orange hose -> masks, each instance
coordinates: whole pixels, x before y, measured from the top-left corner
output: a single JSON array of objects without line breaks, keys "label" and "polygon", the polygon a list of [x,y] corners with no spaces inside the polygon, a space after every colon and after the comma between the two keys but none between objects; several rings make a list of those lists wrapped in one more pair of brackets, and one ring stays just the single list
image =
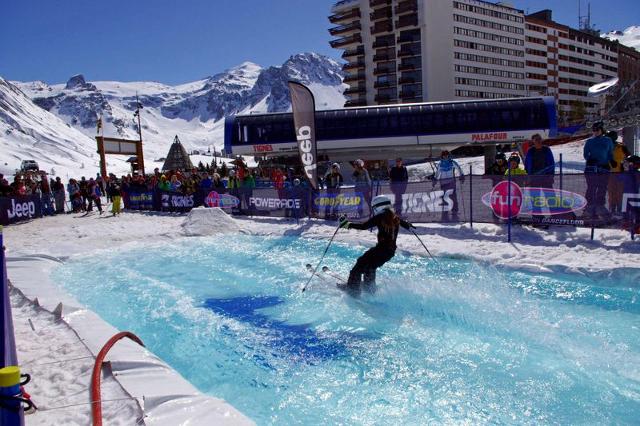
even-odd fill
[{"label": "orange hose", "polygon": [[127,337],[141,345],[144,346],[143,342],[134,334],[126,330],[115,335],[108,340],[98,354],[95,361],[91,381],[91,387],[92,417],[94,426],[102,426],[102,415],[100,383],[101,375],[101,370],[104,358],[115,343],[121,339]]}]

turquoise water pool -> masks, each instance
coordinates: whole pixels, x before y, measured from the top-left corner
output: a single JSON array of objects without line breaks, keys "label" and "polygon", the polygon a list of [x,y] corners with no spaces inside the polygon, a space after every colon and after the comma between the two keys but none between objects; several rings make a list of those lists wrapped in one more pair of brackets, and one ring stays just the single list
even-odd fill
[{"label": "turquoise water pool", "polygon": [[[640,289],[632,282],[593,280],[577,275],[535,275],[524,272],[506,272],[465,260],[442,259],[436,264],[423,257],[398,255],[378,272],[378,292],[355,299],[334,288],[332,281],[314,278],[305,294],[299,290],[309,276],[303,265],[316,262],[327,241],[291,237],[228,236],[217,238],[193,238],[111,254],[102,254],[69,262],[55,271],[54,280],[115,327],[137,333],[147,346],[203,392],[225,399],[260,424],[637,424],[640,414]],[[364,248],[333,244],[325,262],[344,276]]]}]

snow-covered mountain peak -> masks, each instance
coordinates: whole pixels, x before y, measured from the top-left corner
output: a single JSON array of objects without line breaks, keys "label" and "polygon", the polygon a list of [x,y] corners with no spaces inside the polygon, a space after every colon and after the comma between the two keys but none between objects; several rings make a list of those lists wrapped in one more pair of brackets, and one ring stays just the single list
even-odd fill
[{"label": "snow-covered mountain peak", "polygon": [[631,26],[623,31],[612,31],[602,35],[602,37],[612,40],[616,40],[625,45],[634,48],[640,52],[640,26]]},{"label": "snow-covered mountain peak", "polygon": [[342,80],[340,64],[330,58],[312,52],[297,54],[292,56],[283,64],[283,68],[288,76],[292,79],[305,84],[318,83],[329,85],[340,85]]},{"label": "snow-covered mountain peak", "polygon": [[71,77],[67,82],[65,86],[65,90],[97,90],[95,85],[86,82],[85,78],[82,74],[78,74]]}]

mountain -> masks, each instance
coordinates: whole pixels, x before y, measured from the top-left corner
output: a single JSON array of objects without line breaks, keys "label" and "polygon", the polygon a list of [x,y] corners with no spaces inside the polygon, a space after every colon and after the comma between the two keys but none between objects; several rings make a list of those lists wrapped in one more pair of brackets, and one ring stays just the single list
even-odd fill
[{"label": "mountain", "polygon": [[77,174],[86,172],[82,169],[87,168],[87,172],[97,169],[97,154],[95,154],[95,141],[91,138],[70,126],[59,118],[34,104],[28,96],[16,86],[0,78],[0,149],[2,153],[0,164],[0,173],[11,175],[20,164],[23,159],[33,159],[37,161],[42,169],[50,173],[64,176],[71,170],[77,170]]},{"label": "mountain", "polygon": [[616,40],[625,45],[634,48],[640,52],[640,26],[632,26],[623,31],[612,31],[608,33],[602,35],[602,37],[612,40]]},{"label": "mountain", "polygon": [[[136,96],[143,107],[140,114],[145,157],[147,169],[152,160],[166,156],[174,136],[178,135],[187,150],[207,150],[215,146],[219,151],[223,145],[224,117],[235,114],[287,111],[291,109],[287,85],[288,80],[297,80],[308,86],[316,96],[316,109],[342,108],[344,101],[341,65],[330,58],[313,53],[305,53],[292,56],[280,66],[264,68],[256,64],[248,62],[201,80],[175,86],[152,82],[87,81],[82,74],[73,76],[64,84],[48,85],[42,81],[5,83],[2,95],[12,102],[18,97],[23,105],[22,113],[38,111],[41,119],[28,121],[0,115],[0,129],[12,132],[20,132],[14,123],[19,123],[24,131],[34,133],[30,143],[36,143],[48,123],[56,122],[56,128],[75,132],[75,139],[64,133],[56,140],[56,131],[50,130],[49,140],[57,143],[56,152],[67,146],[71,138],[85,157],[76,164],[97,164],[95,146],[96,122],[102,117],[105,136],[138,139],[137,123],[133,115],[136,109]],[[10,149],[15,160],[34,157],[43,159],[42,169],[56,166],[59,154],[49,152],[49,146],[42,146],[42,152],[18,144]],[[15,138],[9,139],[0,134],[2,146],[14,144]],[[111,169],[111,159],[119,157],[109,156],[108,162]],[[13,114],[21,117],[21,111]]]}]

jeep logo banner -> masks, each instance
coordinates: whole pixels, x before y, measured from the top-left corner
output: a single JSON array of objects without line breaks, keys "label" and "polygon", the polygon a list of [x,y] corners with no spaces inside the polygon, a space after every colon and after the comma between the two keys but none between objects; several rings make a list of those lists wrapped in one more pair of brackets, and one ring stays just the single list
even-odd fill
[{"label": "jeep logo banner", "polygon": [[42,217],[42,203],[40,197],[36,195],[29,196],[0,198],[0,224],[7,225],[25,220]]},{"label": "jeep logo banner", "polygon": [[313,95],[309,89],[301,84],[294,82],[288,82],[290,92],[296,137],[301,161],[305,175],[313,189],[317,191],[317,146],[315,128],[315,104]]}]

